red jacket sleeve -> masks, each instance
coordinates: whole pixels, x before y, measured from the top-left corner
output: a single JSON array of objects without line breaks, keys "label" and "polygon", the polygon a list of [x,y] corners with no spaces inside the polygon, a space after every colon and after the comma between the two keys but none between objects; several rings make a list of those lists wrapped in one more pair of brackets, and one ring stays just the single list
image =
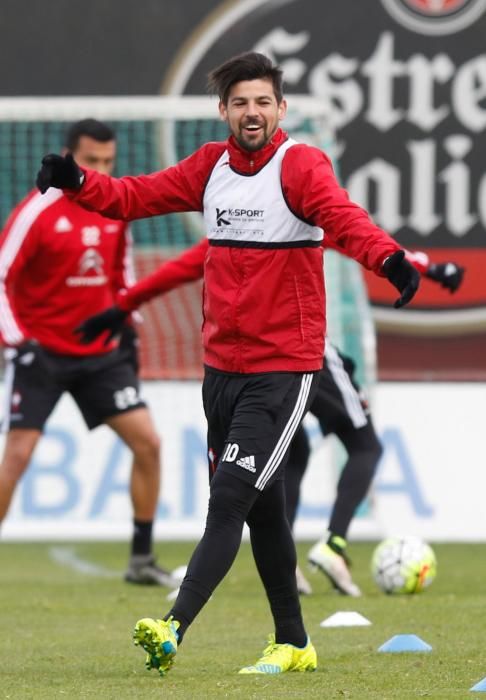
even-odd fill
[{"label": "red jacket sleeve", "polygon": [[408,261],[414,266],[421,275],[425,275],[428,270],[430,265],[430,260],[428,256],[425,252],[419,251],[411,251],[405,250],[405,256]]},{"label": "red jacket sleeve", "polygon": [[282,182],[283,190],[290,208],[298,216],[313,225],[321,227],[329,239],[350,257],[355,259],[365,267],[379,274],[385,258],[401,248],[387,233],[374,224],[365,210],[350,200],[348,194],[339,184],[334,174],[331,163],[325,154],[318,149],[304,145],[298,145],[289,149],[285,155],[282,165]]},{"label": "red jacket sleeve", "polygon": [[124,311],[131,311],[137,308],[143,303],[148,301],[152,298],[188,282],[194,281],[203,277],[205,257],[209,246],[208,239],[204,238],[200,242],[177,257],[166,262],[152,274],[144,278],[129,288],[118,293],[116,302]]},{"label": "red jacket sleeve", "polygon": [[13,346],[18,345],[31,336],[20,320],[15,309],[15,300],[17,280],[21,271],[27,262],[35,253],[37,243],[38,231],[37,218],[25,226],[25,214],[22,219],[24,201],[11,214],[0,237],[0,338],[3,344]]},{"label": "red jacket sleeve", "polygon": [[225,149],[225,143],[208,143],[191,155],[174,166],[149,175],[129,176],[117,179],[88,169],[84,170],[85,180],[80,191],[65,190],[65,195],[87,209],[96,211],[109,217],[126,221],[175,212],[202,211],[204,190],[213,166]]},{"label": "red jacket sleeve", "polygon": [[[411,251],[405,250],[405,257],[416,269],[421,275],[425,275],[430,265],[430,261],[428,256],[426,253],[419,251]],[[324,249],[331,249],[341,254],[349,256],[347,252],[333,241],[327,237],[325,237],[323,244]]]}]

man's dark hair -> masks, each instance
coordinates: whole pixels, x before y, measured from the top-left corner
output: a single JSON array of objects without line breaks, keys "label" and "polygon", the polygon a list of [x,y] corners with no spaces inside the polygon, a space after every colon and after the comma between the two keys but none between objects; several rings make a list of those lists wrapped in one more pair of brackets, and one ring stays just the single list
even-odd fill
[{"label": "man's dark hair", "polygon": [[66,132],[64,146],[71,152],[75,151],[78,145],[79,141],[83,136],[87,136],[98,142],[106,142],[115,140],[115,134],[112,128],[106,124],[91,118],[87,118],[76,122],[71,125]]},{"label": "man's dark hair", "polygon": [[208,91],[212,94],[217,94],[223,104],[227,104],[229,93],[234,84],[241,81],[263,79],[271,80],[275,96],[279,104],[283,97],[283,73],[281,69],[273,65],[270,59],[261,53],[253,52],[246,52],[231,58],[208,74]]}]

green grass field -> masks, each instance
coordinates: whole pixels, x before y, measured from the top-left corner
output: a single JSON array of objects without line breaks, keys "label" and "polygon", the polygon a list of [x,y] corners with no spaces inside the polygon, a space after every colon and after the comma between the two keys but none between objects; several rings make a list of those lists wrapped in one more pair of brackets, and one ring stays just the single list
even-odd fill
[{"label": "green grass field", "polygon": [[[165,589],[131,586],[120,579],[82,573],[52,560],[50,544],[0,544],[0,549],[0,698],[19,700],[63,698],[96,698],[102,700],[173,698],[240,698],[260,700],[287,698],[346,698],[382,700],[394,698],[457,698],[482,696],[468,690],[486,676],[486,558],[484,545],[434,545],[439,567],[437,579],[425,593],[408,597],[386,596],[377,591],[368,572],[373,545],[361,543],[352,545],[355,578],[366,594],[357,601],[334,594],[321,574],[309,575],[316,593],[303,601],[306,624],[318,652],[319,664],[315,673],[274,676],[237,676],[239,667],[257,660],[273,627],[248,544],[243,545],[235,565],[186,636],[173,669],[165,679],[145,670],[142,651],[132,646],[131,633],[134,622],[143,616],[159,617],[169,609]],[[123,571],[128,546],[120,543],[80,543],[55,546],[73,549],[79,559],[113,571]],[[434,647],[431,653],[378,654],[377,648],[395,634],[414,633]],[[337,610],[356,610],[373,622],[371,627],[322,629],[318,624]],[[193,546],[188,543],[158,543],[159,560],[173,568],[186,562]],[[303,561],[307,546],[301,542],[298,549]]]}]

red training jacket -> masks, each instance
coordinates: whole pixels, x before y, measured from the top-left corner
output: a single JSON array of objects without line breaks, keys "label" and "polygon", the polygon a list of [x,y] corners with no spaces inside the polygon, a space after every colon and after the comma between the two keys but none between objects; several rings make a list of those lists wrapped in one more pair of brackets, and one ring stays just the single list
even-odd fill
[{"label": "red training jacket", "polygon": [[[263,248],[214,245],[209,241],[204,263],[203,341],[206,365],[222,371],[245,373],[276,371],[318,371],[322,365],[325,329],[325,295],[322,277],[322,257],[312,248]],[[260,171],[288,136],[280,128],[268,145],[256,152],[245,151],[231,136],[226,142],[206,144],[175,166],[153,174],[117,179],[88,170],[81,191],[67,192],[69,197],[86,207],[112,217],[127,220],[173,212],[202,211],[205,188],[215,165],[226,149],[229,154],[229,168],[248,177]],[[400,248],[398,244],[372,222],[365,210],[350,201],[346,192],[337,182],[330,161],[321,150],[299,143],[286,152],[281,165],[281,188],[290,211],[309,224],[323,229],[327,237],[366,267],[380,274],[384,259]]]},{"label": "red training jacket", "polygon": [[[133,311],[152,299],[183,284],[201,279],[204,275],[204,262],[209,246],[208,238],[204,238],[200,242],[189,248],[181,254],[163,263],[159,268],[136,283],[128,289],[120,289],[116,298],[117,305],[125,311]],[[406,258],[417,270],[422,275],[426,273],[430,265],[429,257],[426,253],[419,251],[410,251],[406,250]],[[324,248],[332,249],[343,254],[342,250],[337,246],[329,245],[329,240],[325,239]]]},{"label": "red training jacket", "polygon": [[0,339],[4,345],[15,346],[28,339],[34,339],[49,350],[62,354],[79,356],[105,353],[114,348],[114,343],[104,346],[104,336],[89,344],[82,346],[73,331],[89,315],[105,309],[113,304],[118,290],[134,283],[134,277],[131,256],[131,237],[127,226],[124,222],[108,219],[96,213],[89,212],[63,195],[60,190],[50,188],[43,196],[35,189],[12,212],[0,236]]}]

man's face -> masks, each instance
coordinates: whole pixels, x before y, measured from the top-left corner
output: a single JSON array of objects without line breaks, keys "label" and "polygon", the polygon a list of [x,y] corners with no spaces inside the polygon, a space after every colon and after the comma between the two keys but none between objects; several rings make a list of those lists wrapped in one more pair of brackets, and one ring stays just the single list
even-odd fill
[{"label": "man's face", "polygon": [[113,140],[105,142],[100,142],[88,136],[81,136],[78,143],[77,147],[73,150],[72,154],[76,162],[79,166],[92,169],[104,174],[110,175],[114,167],[116,152],[116,142]]},{"label": "man's face", "polygon": [[221,118],[228,123],[231,133],[242,147],[249,151],[256,151],[266,145],[271,139],[285,115],[287,106],[285,99],[279,104],[275,96],[271,80],[262,79],[237,82],[233,85],[228,96],[227,105],[220,102],[219,107]]}]

